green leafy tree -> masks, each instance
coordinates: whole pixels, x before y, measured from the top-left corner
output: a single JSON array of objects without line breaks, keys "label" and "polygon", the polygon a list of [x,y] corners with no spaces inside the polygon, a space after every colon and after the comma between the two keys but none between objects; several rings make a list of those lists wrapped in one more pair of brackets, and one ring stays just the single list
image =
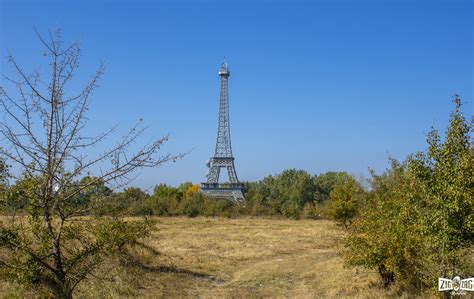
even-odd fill
[{"label": "green leafy tree", "polygon": [[28,205],[28,198],[34,194],[38,190],[35,190],[40,182],[40,177],[29,177],[26,175],[18,178],[15,183],[9,189],[5,191],[4,195],[2,198],[4,213],[9,214],[13,214],[20,213],[24,212]]},{"label": "green leafy tree", "polygon": [[[77,216],[88,214],[93,217],[94,210],[104,202],[99,200],[88,206],[78,205],[78,198],[86,197],[105,184],[111,187],[119,187],[129,183],[129,175],[143,167],[155,167],[180,157],[168,154],[163,156],[158,155],[159,148],[167,141],[167,137],[154,140],[142,147],[136,146],[145,129],[140,122],[122,137],[114,141],[115,146],[94,157],[90,155],[89,149],[101,143],[107,137],[113,137],[114,129],[95,136],[84,135],[83,130],[87,122],[87,114],[91,97],[104,70],[102,64],[83,89],[76,94],[69,93],[69,88],[77,90],[78,83],[72,83],[71,79],[76,78],[80,51],[79,44],[63,46],[59,31],[48,40],[37,34],[44,48],[44,57],[49,60],[47,71],[28,74],[11,55],[7,58],[14,74],[7,75],[6,85],[0,86],[0,106],[3,115],[0,124],[2,141],[0,156],[22,173],[13,178],[19,187],[9,192],[6,201],[20,197],[24,202],[24,210],[28,215],[21,220],[2,221],[0,225],[0,273],[1,277],[38,289],[46,288],[57,298],[70,298],[79,283],[85,279],[90,278],[106,259],[136,244],[139,238],[146,237],[151,225],[145,221],[127,222],[118,218],[96,216],[87,222]],[[94,177],[89,175],[96,169],[101,169],[100,174]]]},{"label": "green leafy tree", "polygon": [[462,257],[468,253],[466,249],[473,244],[474,236],[474,157],[471,144],[473,127],[472,118],[470,125],[462,114],[462,105],[460,97],[456,96],[453,101],[455,107],[451,115],[449,126],[445,134],[444,142],[441,142],[441,137],[436,129],[432,129],[427,140],[429,146],[427,153],[419,153],[408,158],[410,170],[423,186],[423,206],[428,213],[423,217],[423,223],[427,234],[430,238],[430,245],[428,249],[430,255],[428,271],[430,278],[438,276],[468,275],[466,271],[466,265],[472,264],[472,260],[469,261]]},{"label": "green leafy tree", "polygon": [[189,188],[193,185],[192,182],[186,182],[179,185],[177,189],[178,191],[178,196],[180,199],[184,199],[186,197],[186,193]]},{"label": "green leafy tree", "polygon": [[472,125],[466,121],[461,112],[461,101],[457,96],[454,100],[455,107],[443,143],[437,131],[433,129],[428,135],[428,150],[411,156],[403,163],[392,160],[391,168],[381,175],[373,175],[371,182],[371,190],[364,203],[364,207],[350,228],[345,251],[346,260],[351,265],[378,269],[385,286],[390,285],[397,277],[405,286],[419,290],[430,288],[436,290],[437,277],[458,275],[466,276],[473,267],[469,251],[473,241],[473,200],[474,196],[473,175],[474,166],[471,139]]},{"label": "green leafy tree", "polygon": [[177,188],[172,187],[165,184],[160,184],[156,186],[155,185],[153,196],[160,198],[171,197],[176,196],[178,195],[178,191]]},{"label": "green leafy tree", "polygon": [[184,215],[188,216],[189,217],[195,217],[201,215],[202,215],[205,202],[205,199],[202,193],[194,193],[189,197],[185,197],[180,203],[180,209]]},{"label": "green leafy tree", "polygon": [[350,224],[357,213],[362,199],[364,195],[364,191],[360,184],[356,180],[351,177],[347,177],[344,181],[336,183],[333,189],[330,193],[330,198],[327,205],[327,210],[329,215],[335,220],[342,224],[346,229],[349,223]]},{"label": "green leafy tree", "polygon": [[350,175],[345,172],[327,172],[314,177],[314,188],[315,186],[314,198],[315,202],[319,203],[323,203],[329,199],[330,194],[334,187],[337,183],[341,183],[351,178]]},{"label": "green leafy tree", "polygon": [[139,188],[137,187],[128,187],[121,193],[122,197],[128,202],[138,202],[143,200],[147,198],[149,195]]},{"label": "green leafy tree", "polygon": [[319,218],[322,214],[322,204],[329,199],[329,195],[336,183],[343,181],[351,177],[347,173],[343,172],[329,172],[316,176],[312,176],[304,170],[289,169],[284,171],[280,174],[267,176],[263,180],[256,182],[247,182],[245,196],[248,202],[249,209],[244,210],[255,215],[269,215],[280,214],[288,217],[297,218],[301,216],[311,218]]},{"label": "green leafy tree", "polygon": [[[298,218],[305,203],[314,201],[314,184],[312,176],[303,170],[289,169],[275,176],[270,176],[266,177],[260,182],[249,184],[249,189],[247,193],[249,203],[257,207],[266,206],[275,214],[282,214],[288,217]],[[264,210],[260,208],[258,210]]]},{"label": "green leafy tree", "polygon": [[[111,189],[107,187],[102,179],[95,177],[89,176],[82,177],[78,182],[69,184],[66,192],[71,193],[77,193],[69,200],[68,205],[77,209],[82,209],[86,208],[86,212],[85,210],[84,213],[88,213],[90,207],[95,206],[96,202],[101,200],[105,197],[109,197],[113,193]],[[102,205],[100,205],[96,208],[98,208]]]},{"label": "green leafy tree", "polygon": [[359,216],[355,218],[349,229],[349,235],[345,242],[346,248],[344,252],[349,265],[378,270],[385,287],[389,287],[396,277],[400,277],[408,281],[413,281],[417,279],[414,269],[420,269],[420,263],[422,259],[424,242],[420,235],[422,228],[420,224],[420,217],[421,209],[416,206],[420,198],[418,193],[419,185],[408,175],[406,163],[401,164],[392,159],[391,168],[379,176],[372,172],[371,191],[365,198],[363,207],[359,211]]}]

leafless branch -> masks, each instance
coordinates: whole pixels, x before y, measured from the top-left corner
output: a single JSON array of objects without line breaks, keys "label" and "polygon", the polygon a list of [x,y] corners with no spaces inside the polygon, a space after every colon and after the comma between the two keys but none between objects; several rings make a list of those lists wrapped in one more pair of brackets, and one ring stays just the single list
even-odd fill
[{"label": "leafless branch", "polygon": [[[35,217],[42,219],[43,229],[50,242],[49,263],[31,248],[12,243],[10,245],[25,252],[52,273],[58,282],[64,283],[68,274],[73,289],[80,280],[91,273],[96,261],[88,264],[86,269],[74,272],[74,264],[93,253],[93,249],[85,246],[76,255],[77,260],[67,261],[61,249],[67,252],[62,242],[64,230],[71,218],[91,210],[90,206],[74,206],[74,201],[89,188],[101,184],[123,186],[128,183],[139,170],[145,167],[158,167],[166,162],[178,160],[183,154],[159,154],[162,147],[168,140],[169,136],[153,139],[145,143],[141,142],[146,128],[140,121],[121,137],[116,140],[113,146],[95,157],[88,157],[87,150],[103,143],[114,135],[117,130],[116,126],[95,136],[85,136],[83,132],[88,120],[86,116],[92,95],[105,70],[104,64],[100,64],[95,72],[78,94],[68,94],[69,83],[73,80],[78,69],[81,49],[77,42],[63,47],[61,31],[49,32],[49,37],[45,38],[35,30],[38,37],[50,62],[47,76],[41,75],[39,71],[34,71],[29,74],[10,53],[7,59],[12,68],[14,76],[5,76],[0,91],[0,109],[4,117],[0,120],[0,156],[9,162],[15,164],[22,174],[19,178],[39,179],[37,189],[23,195],[28,201],[29,206],[36,210]],[[97,168],[101,169],[97,174],[91,175]],[[90,179],[82,182],[87,175]]]}]

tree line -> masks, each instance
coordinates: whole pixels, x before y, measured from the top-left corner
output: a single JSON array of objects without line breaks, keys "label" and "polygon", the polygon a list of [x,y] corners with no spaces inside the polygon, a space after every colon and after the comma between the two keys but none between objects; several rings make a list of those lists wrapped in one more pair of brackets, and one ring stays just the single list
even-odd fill
[{"label": "tree line", "polygon": [[[44,297],[71,298],[76,288],[83,280],[95,277],[93,273],[107,262],[123,263],[152,231],[153,225],[149,218],[137,217],[132,220],[119,216],[174,216],[178,215],[234,217],[245,216],[261,216],[315,219],[328,218],[337,221],[344,229],[342,253],[348,266],[377,270],[384,286],[389,287],[397,280],[402,287],[417,293],[428,290],[436,291],[438,277],[468,276],[474,273],[472,254],[474,235],[474,152],[472,143],[473,121],[464,119],[461,98],[456,95],[449,125],[444,135],[433,128],[427,136],[427,150],[412,154],[402,161],[391,159],[389,168],[381,174],[372,171],[367,186],[345,172],[329,172],[314,176],[302,170],[290,169],[255,182],[245,182],[247,202],[236,205],[227,200],[207,198],[200,192],[198,184],[184,183],[177,187],[160,184],[149,194],[136,187],[121,188],[129,183],[132,173],[144,167],[156,167],[183,156],[159,153],[168,136],[145,143],[138,141],[145,128],[139,123],[117,139],[116,145],[95,157],[88,157],[88,151],[114,133],[114,128],[96,136],[86,136],[83,131],[91,96],[103,72],[102,65],[77,95],[66,92],[77,70],[80,48],[76,43],[64,46],[59,32],[46,40],[38,34],[50,71],[27,73],[11,54],[8,59],[15,76],[5,78],[9,85],[0,85],[0,107],[4,116],[0,122],[0,214],[0,277],[45,292]],[[134,151],[133,143],[144,145]],[[101,169],[100,174],[92,175],[94,169]]]},{"label": "tree line", "polygon": [[[150,194],[137,187],[128,187],[121,191],[115,191],[103,182],[99,182],[84,189],[72,198],[70,204],[79,209],[83,209],[82,216],[95,214],[129,216],[216,216],[227,217],[250,216],[270,216],[294,218],[319,219],[333,216],[338,219],[351,218],[349,214],[355,212],[356,206],[345,207],[346,212],[329,202],[336,202],[336,198],[341,198],[347,194],[351,195],[355,192],[363,192],[362,184],[345,172],[329,172],[314,176],[303,170],[290,169],[276,175],[270,175],[259,181],[244,183],[246,201],[240,204],[235,204],[225,198],[219,199],[206,197],[200,190],[200,186],[189,182],[183,183],[177,187],[161,184],[156,185]],[[4,213],[24,214],[28,206],[28,192],[35,184],[34,179],[28,178],[21,178],[11,186],[3,185],[4,199]],[[79,188],[98,178],[86,176],[77,182],[76,186],[72,185],[71,188]],[[345,212],[349,213],[347,217],[341,215]]]},{"label": "tree line", "polygon": [[[259,181],[245,183],[246,202],[237,205],[226,199],[208,198],[200,192],[199,185],[186,182],[177,187],[162,184],[156,185],[151,195],[136,187],[128,187],[118,193],[95,177],[86,176],[68,188],[81,190],[67,201],[68,209],[78,211],[77,216],[178,216],[231,217],[252,216],[285,217],[295,219],[331,219],[337,221],[346,231],[342,252],[348,266],[363,267],[378,270],[384,287],[389,287],[397,279],[404,287],[416,292],[429,289],[436,290],[437,277],[467,276],[473,271],[472,256],[472,243],[474,236],[473,200],[474,196],[474,151],[471,140],[472,125],[464,117],[461,110],[461,100],[456,96],[450,122],[443,141],[437,130],[433,129],[427,136],[428,149],[408,156],[403,162],[390,158],[390,167],[380,175],[372,171],[367,187],[346,172],[329,172],[314,176],[303,170],[290,169],[276,175],[270,175]],[[31,199],[42,178],[26,176],[19,179],[11,186],[7,186],[8,166],[1,161],[0,190],[3,200],[3,212],[7,214],[30,214],[32,207]]]}]

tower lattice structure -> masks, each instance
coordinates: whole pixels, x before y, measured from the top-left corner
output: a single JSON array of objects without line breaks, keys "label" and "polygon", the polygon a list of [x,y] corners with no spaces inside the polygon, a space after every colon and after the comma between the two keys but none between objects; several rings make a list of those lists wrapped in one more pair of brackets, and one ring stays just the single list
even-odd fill
[{"label": "tower lattice structure", "polygon": [[[223,62],[219,70],[220,84],[219,117],[218,118],[218,130],[214,156],[210,158],[207,164],[209,170],[207,174],[207,183],[202,183],[201,190],[207,195],[213,197],[227,198],[235,202],[245,200],[242,192],[245,187],[239,182],[235,168],[234,159],[232,152],[231,141],[229,115],[228,81],[230,73],[227,63]],[[219,179],[221,168],[225,168],[228,174],[229,182],[219,183]]]}]

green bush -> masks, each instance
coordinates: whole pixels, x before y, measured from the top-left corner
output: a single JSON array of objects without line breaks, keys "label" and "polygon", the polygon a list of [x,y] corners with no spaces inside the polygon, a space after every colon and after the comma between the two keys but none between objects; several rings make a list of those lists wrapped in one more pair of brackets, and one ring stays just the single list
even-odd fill
[{"label": "green bush", "polygon": [[349,235],[345,242],[346,248],[344,252],[349,265],[379,270],[385,286],[389,286],[394,279],[398,279],[403,285],[415,290],[431,289],[436,291],[438,277],[469,276],[474,267],[471,250],[474,238],[474,201],[474,158],[470,135],[473,127],[464,118],[461,112],[461,101],[458,97],[454,101],[455,106],[443,143],[436,129],[428,133],[428,151],[412,155],[403,163],[392,160],[391,168],[381,175],[372,174],[371,189],[358,216],[349,230]]},{"label": "green bush", "polygon": [[336,183],[333,190],[330,193],[330,198],[326,206],[326,211],[330,217],[341,224],[346,228],[352,221],[352,220],[356,215],[358,211],[360,203],[365,194],[363,188],[356,180],[351,177],[347,177],[342,181]]},{"label": "green bush", "polygon": [[319,219],[321,218],[321,214],[317,206],[313,203],[311,203],[309,202],[304,205],[302,213],[302,217],[305,219],[312,219],[314,220]]}]

